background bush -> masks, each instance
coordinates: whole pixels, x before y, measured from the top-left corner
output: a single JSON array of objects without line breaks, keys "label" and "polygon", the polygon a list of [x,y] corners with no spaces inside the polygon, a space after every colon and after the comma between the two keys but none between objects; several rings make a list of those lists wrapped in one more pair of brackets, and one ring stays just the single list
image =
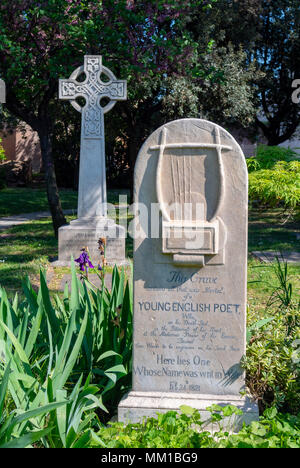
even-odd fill
[{"label": "background bush", "polygon": [[4,150],[1,144],[2,141],[0,137],[0,190],[6,188],[6,178],[4,168],[1,168],[1,162],[4,162],[5,160],[6,159]]},{"label": "background bush", "polygon": [[5,158],[5,153],[3,147],[1,143],[2,143],[2,139],[0,137],[0,163],[4,161],[5,161],[6,157]]},{"label": "background bush", "polygon": [[273,169],[276,163],[280,161],[290,162],[296,160],[298,155],[290,148],[286,148],[278,146],[259,145],[258,148],[256,157],[247,159],[248,168],[249,172],[260,169]]},{"label": "background bush", "polygon": [[281,207],[287,210],[292,210],[297,217],[300,215],[300,161],[295,159],[297,155],[292,150],[279,147],[274,147],[260,146],[258,152],[257,157],[246,159],[249,173],[249,199],[253,202],[259,203],[261,206],[276,207]]},{"label": "background bush", "polygon": [[288,264],[277,258],[273,266],[277,281],[277,285],[270,285],[273,290],[265,309],[261,311],[259,318],[257,313],[251,313],[251,303],[248,315],[247,350],[243,365],[246,371],[246,382],[251,394],[258,401],[261,411],[271,405],[275,405],[279,410],[295,414],[300,413],[300,305],[298,293],[294,290],[289,278]]}]

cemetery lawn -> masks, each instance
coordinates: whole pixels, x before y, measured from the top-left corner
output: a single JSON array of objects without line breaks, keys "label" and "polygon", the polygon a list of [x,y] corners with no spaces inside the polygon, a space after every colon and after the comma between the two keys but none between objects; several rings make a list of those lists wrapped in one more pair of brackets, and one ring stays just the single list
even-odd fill
[{"label": "cemetery lawn", "polygon": [[[21,291],[22,281],[27,274],[33,283],[38,289],[39,281],[39,271],[41,267],[51,271],[50,261],[56,259],[58,254],[57,249],[57,241],[54,236],[51,217],[33,221],[4,230],[0,230],[0,285],[6,288],[8,292]],[[48,208],[45,191],[41,189],[21,189],[7,189],[0,192],[0,209],[1,217],[10,216],[37,211],[48,211]],[[60,191],[63,209],[75,209],[77,206],[77,192],[69,190]],[[64,274],[69,272],[70,268],[54,268],[55,277],[51,283],[54,284],[54,290],[59,289],[60,281]],[[128,191],[112,190],[108,190],[108,202],[112,204],[119,204],[119,192],[122,195],[127,195]],[[132,257],[133,245],[132,239],[128,239],[126,253],[129,258]],[[67,222],[69,222],[77,216],[66,216]],[[118,209],[116,214],[119,216]]]},{"label": "cemetery lawn", "polygon": [[[6,217],[21,214],[46,211],[49,211],[49,206],[45,189],[41,188],[36,189],[26,188],[8,188],[0,191],[0,217]],[[60,191],[60,195],[63,209],[76,209],[77,205],[77,192],[72,190],[64,189]]]},{"label": "cemetery lawn", "polygon": [[[49,211],[49,209],[46,192],[45,188],[8,188],[0,191],[0,218],[21,214],[46,211]],[[59,189],[62,206],[64,210],[73,209],[77,209],[77,202],[78,192],[68,189]],[[128,191],[124,190],[108,190],[108,202],[114,204],[118,203],[118,194],[128,194]]]},{"label": "cemetery lawn", "polygon": [[299,240],[296,235],[300,236],[300,222],[290,221],[285,222],[288,215],[284,215],[282,209],[276,208],[274,209],[249,209],[249,233],[248,246],[249,252],[256,251],[299,251]]},{"label": "cemetery lawn", "polygon": [[[61,280],[64,274],[69,273],[69,268],[52,268],[48,261],[57,257],[57,242],[53,233],[51,218],[46,218],[0,231],[0,284],[12,293],[21,290],[22,280],[27,273],[33,282],[38,288],[40,267],[46,267],[53,277],[50,287],[53,292],[59,290]],[[266,210],[262,212],[257,210],[251,210],[249,214],[249,253],[248,276],[248,302],[253,313],[258,313],[264,309],[267,301],[276,283],[276,277],[272,265],[259,262],[251,256],[251,251],[258,250],[288,250],[295,251],[299,250],[299,240],[297,240],[296,233],[300,233],[300,226],[295,223],[280,224],[281,212],[277,210]],[[15,214],[23,193],[25,201],[21,203],[22,212],[26,212],[25,207],[33,207],[38,211],[44,211],[48,209],[45,203],[45,195],[42,190],[20,189],[8,189],[0,193],[2,215]],[[63,205],[65,209],[74,207],[77,202],[77,193],[65,190],[61,192]],[[295,289],[299,288],[300,265],[289,265],[289,271],[290,279]],[[129,237],[127,238],[126,253],[127,257],[132,258],[133,248],[133,240]],[[118,192],[113,190],[108,193],[109,203],[118,204]],[[5,199],[10,200],[5,208],[2,203]],[[68,222],[76,217],[67,216]],[[33,195],[36,200],[31,202]]]}]

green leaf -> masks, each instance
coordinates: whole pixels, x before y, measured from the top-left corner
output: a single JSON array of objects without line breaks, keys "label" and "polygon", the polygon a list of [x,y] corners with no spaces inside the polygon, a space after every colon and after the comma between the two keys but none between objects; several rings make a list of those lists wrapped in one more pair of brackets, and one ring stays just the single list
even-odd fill
[{"label": "green leaf", "polygon": [[25,348],[25,352],[28,358],[28,360],[30,356],[36,342],[37,337],[40,329],[43,313],[43,308],[41,305],[38,307],[38,311],[33,322],[33,324],[27,340]]},{"label": "green leaf", "polygon": [[278,412],[276,408],[277,407],[273,407],[266,409],[264,412],[264,417],[268,419],[273,419],[277,416]]},{"label": "green leaf", "polygon": [[24,350],[21,345],[17,339],[8,327],[0,320],[0,325],[5,331],[11,340],[21,360],[25,363],[29,365],[29,362],[26,354]]},{"label": "green leaf", "polygon": [[9,449],[16,448],[25,448],[41,439],[51,432],[52,428],[50,427],[51,428],[47,428],[40,431],[35,431],[29,432],[26,434],[18,438],[10,440],[11,441],[1,444],[0,442],[0,448],[5,448]]},{"label": "green leaf", "polygon": [[78,357],[79,352],[81,347],[85,332],[87,323],[88,315],[88,310],[86,307],[85,315],[77,338],[69,358],[64,368],[63,372],[61,376],[57,376],[59,377],[60,387],[62,387],[66,382],[73,368]]},{"label": "green leaf", "polygon": [[265,436],[267,432],[264,426],[258,422],[252,422],[251,425],[251,432],[256,435],[261,437]]},{"label": "green leaf", "polygon": [[2,415],[4,404],[5,399],[8,386],[9,377],[10,373],[10,363],[7,364],[2,380],[0,384],[0,420]]},{"label": "green leaf", "polygon": [[92,439],[91,432],[92,431],[88,430],[72,445],[72,448],[84,448],[88,447]]},{"label": "green leaf", "polygon": [[186,415],[190,416],[193,415],[196,410],[189,406],[185,405],[181,405],[180,408],[181,412]]}]

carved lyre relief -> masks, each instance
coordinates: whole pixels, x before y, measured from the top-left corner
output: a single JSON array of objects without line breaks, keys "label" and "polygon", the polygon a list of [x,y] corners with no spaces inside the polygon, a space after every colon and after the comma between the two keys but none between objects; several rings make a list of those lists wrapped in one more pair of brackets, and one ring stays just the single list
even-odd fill
[{"label": "carved lyre relief", "polygon": [[159,151],[156,179],[156,185],[157,197],[162,215],[162,253],[172,255],[174,264],[183,265],[196,265],[202,267],[207,263],[224,264],[224,248],[226,233],[226,229],[222,221],[220,214],[225,193],[225,181],[222,157],[222,150],[232,150],[232,146],[221,145],[220,130],[216,125],[215,130],[215,143],[167,143],[168,132],[166,127],[162,129],[160,144],[149,149]]}]

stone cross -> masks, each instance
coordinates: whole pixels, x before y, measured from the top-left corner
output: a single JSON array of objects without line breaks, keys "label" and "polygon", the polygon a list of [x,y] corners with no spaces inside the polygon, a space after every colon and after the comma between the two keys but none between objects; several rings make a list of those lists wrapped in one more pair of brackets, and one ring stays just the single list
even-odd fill
[{"label": "stone cross", "polygon": [[[105,156],[104,114],[113,108],[117,101],[126,100],[127,96],[127,80],[117,80],[114,74],[107,68],[102,65],[102,56],[85,55],[84,60],[84,65],[76,69],[71,75],[69,79],[59,79],[59,99],[69,100],[74,108],[82,114],[79,184],[78,205],[78,218],[98,218],[107,216],[107,208]],[[85,98],[85,103],[82,107],[77,98]],[[85,73],[85,81],[78,81],[79,76]],[[104,99],[110,101],[103,103]]]},{"label": "stone cross", "polygon": [[5,103],[6,101],[6,88],[5,83],[1,78],[0,81],[0,103]]}]

